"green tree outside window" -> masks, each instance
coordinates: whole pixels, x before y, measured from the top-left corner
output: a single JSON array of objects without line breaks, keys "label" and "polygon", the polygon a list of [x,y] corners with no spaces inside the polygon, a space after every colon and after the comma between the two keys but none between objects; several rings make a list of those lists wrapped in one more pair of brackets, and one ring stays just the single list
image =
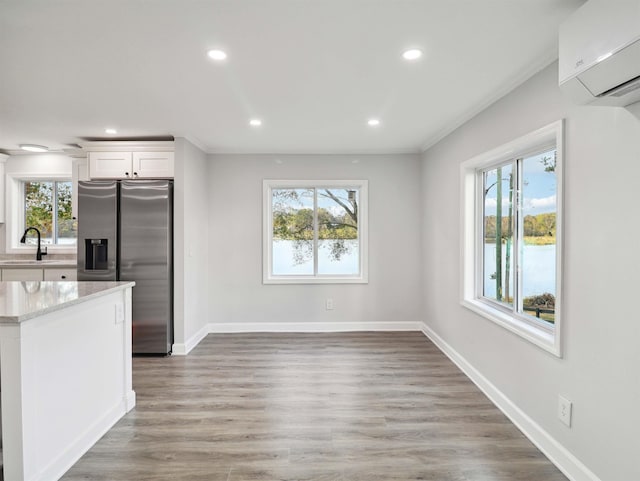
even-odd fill
[{"label": "green tree outside window", "polygon": [[[24,181],[24,188],[25,210],[24,215],[25,223],[24,228],[35,227],[40,230],[42,237],[42,242],[46,244],[57,244],[70,245],[75,244],[76,234],[76,223],[72,217],[72,183],[68,181]],[[37,239],[33,236],[28,236],[27,244],[35,244]]]}]

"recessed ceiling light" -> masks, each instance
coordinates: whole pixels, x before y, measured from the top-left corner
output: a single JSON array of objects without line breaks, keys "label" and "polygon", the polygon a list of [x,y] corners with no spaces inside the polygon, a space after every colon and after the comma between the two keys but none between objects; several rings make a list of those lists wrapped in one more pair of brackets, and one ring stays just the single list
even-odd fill
[{"label": "recessed ceiling light", "polygon": [[218,49],[212,49],[207,52],[207,54],[211,59],[219,61],[224,60],[227,58],[227,54],[223,51]]},{"label": "recessed ceiling light", "polygon": [[423,54],[421,50],[417,49],[410,49],[405,51],[402,55],[404,59],[410,61],[419,59],[422,55]]},{"label": "recessed ceiling light", "polygon": [[380,120],[376,118],[372,118],[367,121],[367,124],[370,126],[379,126],[380,124]]},{"label": "recessed ceiling light", "polygon": [[111,134],[109,135],[117,134],[117,130],[113,128],[106,128],[105,131],[106,134]]},{"label": "recessed ceiling light", "polygon": [[254,127],[257,127],[262,125],[262,121],[259,119],[251,119],[249,122],[250,125]]},{"label": "recessed ceiling light", "polygon": [[31,152],[46,152],[50,149],[48,147],[34,144],[19,144],[21,145],[19,147],[23,150]]}]

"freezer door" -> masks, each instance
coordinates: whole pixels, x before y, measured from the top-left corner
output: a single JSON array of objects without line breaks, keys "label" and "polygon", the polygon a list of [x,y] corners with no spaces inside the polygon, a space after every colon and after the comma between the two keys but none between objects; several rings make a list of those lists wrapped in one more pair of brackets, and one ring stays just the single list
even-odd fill
[{"label": "freezer door", "polygon": [[120,254],[119,279],[125,281],[135,281],[136,285],[133,290],[133,353],[138,354],[166,354],[170,352],[173,341],[173,306],[172,299],[173,283],[172,260],[172,181],[151,181],[137,180],[121,182],[120,213]]},{"label": "freezer door", "polygon": [[78,185],[78,206],[77,279],[81,281],[117,281],[117,223],[118,201],[118,184],[114,181],[80,181]]}]

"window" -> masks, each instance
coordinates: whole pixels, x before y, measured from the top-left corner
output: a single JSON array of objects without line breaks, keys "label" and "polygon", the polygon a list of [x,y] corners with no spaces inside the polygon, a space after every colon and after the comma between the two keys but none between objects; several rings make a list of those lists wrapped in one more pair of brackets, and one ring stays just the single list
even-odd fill
[{"label": "window", "polygon": [[367,283],[367,278],[367,209],[367,181],[282,181],[264,180],[264,249],[263,282],[268,283]]},{"label": "window", "polygon": [[[75,245],[76,239],[75,222],[72,217],[72,185],[71,181],[25,180],[21,182],[22,202],[24,207],[23,216],[22,231],[28,227],[35,227],[40,231],[42,244],[49,245]],[[26,239],[26,244],[37,245],[37,237],[31,233]]]},{"label": "window", "polygon": [[558,122],[492,151],[462,163],[462,179],[464,228],[463,243],[463,305],[498,323],[551,352],[560,356],[561,223],[562,205],[562,122]]},{"label": "window", "polygon": [[27,227],[35,227],[41,232],[41,244],[49,247],[49,253],[76,254],[77,222],[73,217],[72,209],[73,183],[66,175],[54,174],[36,174],[29,173],[6,173],[7,202],[6,215],[6,253],[18,254],[35,252],[34,246],[37,242],[37,235],[33,230],[28,233],[24,244],[20,243],[21,238]]}]

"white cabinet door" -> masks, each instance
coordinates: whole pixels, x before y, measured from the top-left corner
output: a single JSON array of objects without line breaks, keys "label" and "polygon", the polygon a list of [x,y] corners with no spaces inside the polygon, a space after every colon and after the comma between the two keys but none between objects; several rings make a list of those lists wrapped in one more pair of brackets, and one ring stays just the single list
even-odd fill
[{"label": "white cabinet door", "polygon": [[174,178],[174,152],[133,152],[133,178]]},{"label": "white cabinet door", "polygon": [[91,179],[110,178],[133,178],[132,161],[132,152],[89,152],[89,175]]},{"label": "white cabinet door", "polygon": [[174,178],[174,152],[165,151],[167,152],[89,152],[89,177],[92,179],[124,179],[147,178]]},{"label": "white cabinet door", "polygon": [[44,268],[44,281],[73,281],[77,280],[77,271],[74,269],[52,268]]},{"label": "white cabinet door", "polygon": [[35,269],[27,268],[25,269],[2,269],[2,281],[43,281],[43,269]]}]

